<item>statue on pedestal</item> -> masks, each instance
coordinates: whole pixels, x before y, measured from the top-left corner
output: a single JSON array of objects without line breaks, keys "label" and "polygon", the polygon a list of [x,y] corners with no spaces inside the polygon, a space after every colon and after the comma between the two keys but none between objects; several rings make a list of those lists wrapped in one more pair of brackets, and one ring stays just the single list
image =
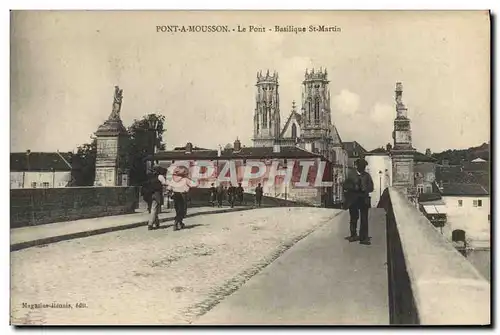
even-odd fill
[{"label": "statue on pedestal", "polygon": [[115,89],[114,98],[112,111],[108,119],[111,120],[120,120],[120,113],[123,96],[123,89],[119,89],[119,86],[115,86]]}]

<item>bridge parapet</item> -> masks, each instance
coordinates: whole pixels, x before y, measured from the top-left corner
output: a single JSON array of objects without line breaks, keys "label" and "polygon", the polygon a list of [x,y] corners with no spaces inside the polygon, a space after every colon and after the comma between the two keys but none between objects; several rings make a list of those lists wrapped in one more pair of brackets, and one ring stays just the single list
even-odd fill
[{"label": "bridge parapet", "polygon": [[394,188],[389,188],[384,191],[379,206],[385,208],[387,228],[387,253],[389,288],[389,299],[391,324],[452,325],[487,325],[491,324],[490,311],[490,283],[449,243],[415,207],[402,192]]}]

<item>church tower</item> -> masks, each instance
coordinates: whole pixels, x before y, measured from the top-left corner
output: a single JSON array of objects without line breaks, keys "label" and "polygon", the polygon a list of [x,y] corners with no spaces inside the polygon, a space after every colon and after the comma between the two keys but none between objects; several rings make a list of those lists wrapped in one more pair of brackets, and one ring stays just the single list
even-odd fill
[{"label": "church tower", "polygon": [[395,95],[396,113],[396,117],[394,121],[394,128],[393,135],[394,145],[391,151],[393,178],[393,186],[405,189],[407,189],[414,186],[414,175],[413,168],[414,162],[413,157],[415,150],[412,146],[411,129],[410,120],[407,114],[407,109],[402,100],[403,90],[403,85],[399,81],[396,85]]},{"label": "church tower", "polygon": [[266,74],[262,76],[262,72],[257,73],[256,94],[256,106],[254,116],[254,136],[253,141],[255,147],[271,147],[278,141],[280,134],[280,129],[281,125],[280,118],[278,83],[278,74],[275,72],[271,75],[268,70]]},{"label": "church tower", "polygon": [[315,72],[314,68],[310,73],[306,70],[302,90],[302,106],[303,134],[302,138],[306,149],[310,151],[321,153],[328,150],[326,145],[330,137],[331,127],[330,94],[326,69],[323,71],[320,67],[320,70]]}]

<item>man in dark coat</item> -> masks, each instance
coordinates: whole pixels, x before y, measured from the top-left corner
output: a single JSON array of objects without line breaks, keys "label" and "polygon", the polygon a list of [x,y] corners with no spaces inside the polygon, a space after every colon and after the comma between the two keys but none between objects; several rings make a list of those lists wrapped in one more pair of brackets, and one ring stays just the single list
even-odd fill
[{"label": "man in dark coat", "polygon": [[[358,159],[355,164],[356,170],[350,172],[344,184],[345,200],[344,207],[349,209],[350,217],[350,236],[346,238],[351,242],[358,241],[362,244],[368,245],[371,244],[368,234],[368,213],[370,206],[370,198],[369,194],[373,191],[374,187],[372,178],[365,170],[368,163],[363,159]],[[357,233],[357,222],[360,218],[360,224],[359,237]]]},{"label": "man in dark coat", "polygon": [[148,222],[148,231],[159,227],[159,219],[158,215],[161,211],[161,207],[163,204],[164,197],[163,194],[163,187],[167,185],[162,175],[162,171],[160,167],[155,167],[154,172],[150,177],[149,182],[150,187],[152,195],[152,200],[151,213],[150,218]]},{"label": "man in dark coat", "polygon": [[210,189],[209,188],[210,199],[209,201],[213,208],[215,206],[217,195],[217,190],[214,184],[215,183],[212,183]]},{"label": "man in dark coat", "polygon": [[219,209],[221,207],[222,207],[224,195],[224,188],[222,184],[218,184],[220,185],[217,188],[217,201]]},{"label": "man in dark coat", "polygon": [[255,190],[255,194],[256,206],[261,207],[261,203],[263,194],[263,189],[261,185],[261,183],[259,183]]},{"label": "man in dark coat", "polygon": [[243,205],[244,194],[244,190],[242,186],[242,183],[238,183],[238,187],[236,188],[236,192],[238,200],[240,206]]},{"label": "man in dark coat", "polygon": [[230,207],[232,208],[234,207],[236,192],[236,188],[231,184],[233,183],[229,183],[229,186],[227,190],[228,200]]}]

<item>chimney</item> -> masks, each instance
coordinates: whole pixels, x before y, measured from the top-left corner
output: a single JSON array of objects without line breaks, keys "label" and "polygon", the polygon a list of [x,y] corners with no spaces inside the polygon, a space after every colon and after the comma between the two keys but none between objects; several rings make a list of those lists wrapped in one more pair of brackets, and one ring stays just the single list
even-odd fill
[{"label": "chimney", "polygon": [[425,154],[425,155],[430,157],[431,156],[431,152],[430,148],[427,148]]},{"label": "chimney", "polygon": [[234,143],[234,151],[240,151],[241,149],[241,143],[238,138],[237,138]]},{"label": "chimney", "polygon": [[26,155],[28,155],[32,152],[29,150],[30,149],[26,150]]},{"label": "chimney", "polygon": [[191,154],[193,149],[192,143],[188,142],[186,145],[185,149],[185,153],[187,154]]},{"label": "chimney", "polygon": [[386,150],[387,152],[391,152],[392,148],[392,146],[389,142],[386,146]]}]

